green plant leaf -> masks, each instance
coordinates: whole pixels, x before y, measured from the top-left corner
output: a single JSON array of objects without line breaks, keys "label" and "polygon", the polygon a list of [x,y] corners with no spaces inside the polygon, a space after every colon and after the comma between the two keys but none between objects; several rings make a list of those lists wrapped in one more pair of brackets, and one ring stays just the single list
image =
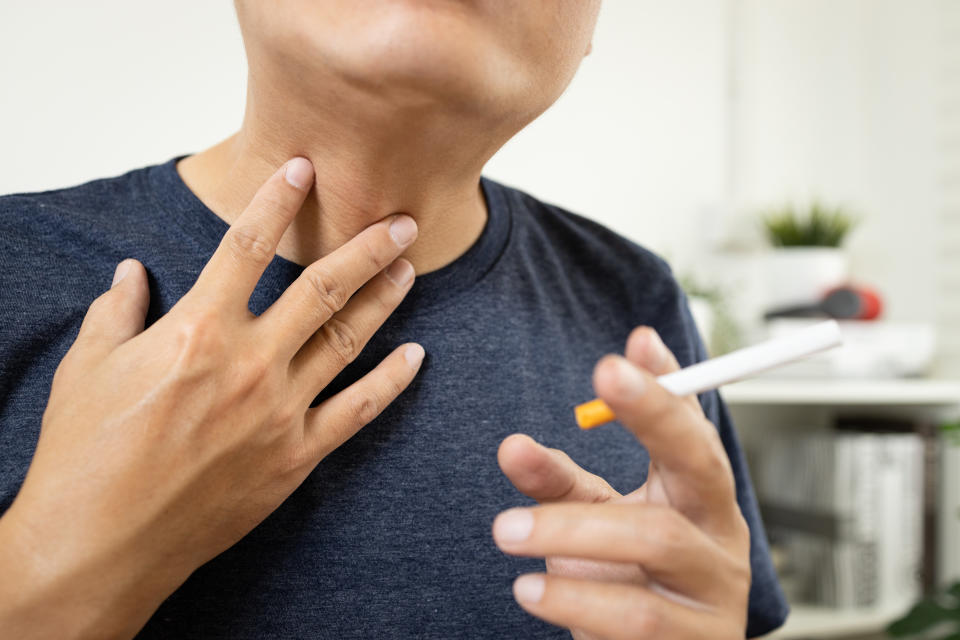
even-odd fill
[{"label": "green plant leaf", "polygon": [[906,615],[890,624],[885,631],[890,635],[896,637],[911,636],[929,629],[939,624],[956,620],[956,612],[946,608],[930,600],[922,600],[915,605]]},{"label": "green plant leaf", "polygon": [[[943,433],[945,437],[949,439],[953,445],[960,446],[960,422],[953,422],[940,425],[940,429]],[[958,598],[960,598],[960,594],[956,594]]]},{"label": "green plant leaf", "polygon": [[[946,593],[956,598],[960,601],[960,580],[949,587],[946,591]],[[960,423],[956,426],[960,427]],[[957,603],[960,604],[960,602]]]},{"label": "green plant leaf", "polygon": [[782,247],[809,246],[839,247],[855,223],[855,218],[839,207],[831,208],[815,201],[803,215],[792,206],[788,205],[779,210],[768,213],[763,219],[766,235],[773,246]]}]

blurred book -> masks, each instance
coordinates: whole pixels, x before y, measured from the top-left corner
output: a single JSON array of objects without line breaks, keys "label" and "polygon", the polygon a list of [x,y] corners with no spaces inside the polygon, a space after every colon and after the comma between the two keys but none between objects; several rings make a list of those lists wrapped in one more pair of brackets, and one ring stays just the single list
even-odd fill
[{"label": "blurred book", "polygon": [[948,436],[941,453],[942,474],[938,508],[942,516],[938,524],[940,557],[936,579],[939,584],[948,584],[960,580],[960,507],[960,444],[955,437]]},{"label": "blurred book", "polygon": [[874,433],[820,432],[809,434],[788,433],[771,436],[755,451],[757,476],[755,484],[770,538],[786,553],[782,578],[794,602],[837,607],[903,607],[920,596],[923,559],[924,477],[924,440],[915,433],[878,434]]}]

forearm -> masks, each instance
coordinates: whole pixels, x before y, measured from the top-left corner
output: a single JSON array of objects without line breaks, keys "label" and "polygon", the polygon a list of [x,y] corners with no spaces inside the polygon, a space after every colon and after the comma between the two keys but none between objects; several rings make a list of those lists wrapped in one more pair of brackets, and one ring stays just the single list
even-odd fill
[{"label": "forearm", "polygon": [[11,508],[0,520],[0,627],[6,637],[28,640],[38,639],[132,638],[162,602],[185,578],[168,569],[161,569],[158,562],[121,550],[107,555],[100,553],[83,553],[84,545],[57,539],[58,529],[52,521],[41,532],[32,527]]}]

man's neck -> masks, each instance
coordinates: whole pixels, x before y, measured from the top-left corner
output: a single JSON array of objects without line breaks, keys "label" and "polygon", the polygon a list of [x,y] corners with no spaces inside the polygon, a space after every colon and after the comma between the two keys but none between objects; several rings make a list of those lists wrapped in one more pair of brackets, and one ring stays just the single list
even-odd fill
[{"label": "man's neck", "polygon": [[471,126],[464,126],[448,114],[383,113],[356,111],[324,114],[323,109],[260,109],[251,99],[242,129],[226,140],[179,163],[178,170],[187,185],[215,214],[232,224],[260,186],[286,160],[297,155],[310,159],[316,170],[316,184],[302,210],[281,241],[278,254],[303,266],[333,251],[369,225],[397,211],[414,216],[419,226],[418,240],[405,254],[419,274],[435,270],[458,258],[477,240],[485,224],[487,213],[479,182],[482,166],[504,140]]}]

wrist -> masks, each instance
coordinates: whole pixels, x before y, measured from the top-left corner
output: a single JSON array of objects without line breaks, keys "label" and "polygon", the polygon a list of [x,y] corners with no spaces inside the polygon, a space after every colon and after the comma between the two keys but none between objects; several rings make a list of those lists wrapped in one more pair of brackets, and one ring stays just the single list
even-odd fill
[{"label": "wrist", "polygon": [[57,538],[64,529],[51,521],[38,528],[15,504],[0,519],[0,626],[15,637],[24,639],[56,637],[66,639],[103,638],[132,638],[163,600],[179,586],[187,576],[179,576],[157,563],[120,550],[109,554],[76,540],[62,540]]}]

